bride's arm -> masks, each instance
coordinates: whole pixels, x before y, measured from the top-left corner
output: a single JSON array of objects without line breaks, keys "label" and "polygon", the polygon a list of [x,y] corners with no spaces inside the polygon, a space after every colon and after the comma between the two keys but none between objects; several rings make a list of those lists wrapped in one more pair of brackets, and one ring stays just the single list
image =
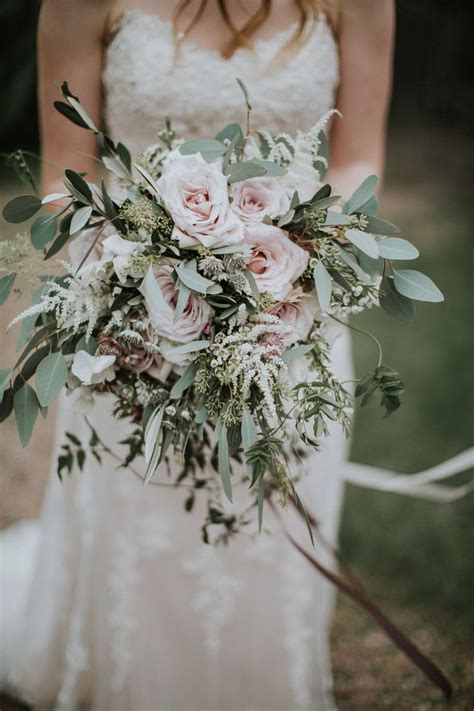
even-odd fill
[{"label": "bride's arm", "polygon": [[327,179],[345,196],[350,195],[365,177],[373,173],[382,178],[384,165],[386,119],[390,100],[394,30],[394,0],[342,0],[338,26],[341,61],[341,82],[338,97],[337,106],[344,118],[334,118],[331,139],[332,158],[330,174]]},{"label": "bride's arm", "polygon": [[61,98],[58,86],[66,79],[72,92],[78,96],[95,122],[100,122],[101,100],[102,42],[110,4],[107,0],[43,0],[38,27],[39,100],[42,157],[45,161],[42,173],[43,192],[48,193],[63,190],[62,175],[65,166],[80,171],[86,171],[92,178],[96,164],[90,156],[96,153],[95,139],[92,133],[74,125],[54,109],[53,101]]}]

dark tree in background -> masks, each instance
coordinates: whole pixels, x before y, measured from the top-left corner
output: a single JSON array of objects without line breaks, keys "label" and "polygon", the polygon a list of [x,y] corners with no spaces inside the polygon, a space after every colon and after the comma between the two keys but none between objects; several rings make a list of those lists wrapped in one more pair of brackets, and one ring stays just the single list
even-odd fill
[{"label": "dark tree in background", "polygon": [[[413,119],[415,112],[425,120],[446,120],[464,123],[473,118],[474,94],[469,74],[472,42],[471,35],[474,24],[474,2],[469,0],[397,0],[397,34],[392,121],[399,123],[405,120],[408,112]],[[36,149],[38,144],[36,93],[36,27],[40,0],[0,0],[0,84],[1,88],[0,109],[0,150],[12,150],[19,147]]]}]

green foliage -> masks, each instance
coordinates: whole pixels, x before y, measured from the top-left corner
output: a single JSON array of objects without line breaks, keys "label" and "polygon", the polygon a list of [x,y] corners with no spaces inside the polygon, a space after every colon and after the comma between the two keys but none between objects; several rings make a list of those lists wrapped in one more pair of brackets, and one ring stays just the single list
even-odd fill
[{"label": "green foliage", "polygon": [[39,365],[36,371],[36,390],[38,399],[42,407],[47,407],[56,399],[66,382],[68,375],[68,368],[64,357],[62,353],[56,352],[48,355]]},{"label": "green foliage", "polygon": [[16,279],[16,274],[12,273],[0,278],[0,305],[2,305],[8,298],[10,294]]},{"label": "green foliage", "polygon": [[35,392],[31,386],[26,383],[14,394],[13,400],[13,404],[16,422],[19,435],[22,446],[26,447],[31,437],[36,419],[39,411],[39,404]]},{"label": "green foliage", "polygon": [[41,200],[35,195],[23,195],[14,198],[6,204],[2,211],[3,217],[7,222],[18,224],[30,219],[41,207]]},{"label": "green foliage", "polygon": [[385,408],[386,412],[385,417],[387,417],[397,410],[401,404],[401,396],[404,391],[404,385],[400,378],[399,374],[391,368],[384,366],[378,366],[373,374],[369,374],[357,384],[355,395],[362,398],[361,405],[364,406],[371,402],[377,395],[381,396],[381,405]]}]

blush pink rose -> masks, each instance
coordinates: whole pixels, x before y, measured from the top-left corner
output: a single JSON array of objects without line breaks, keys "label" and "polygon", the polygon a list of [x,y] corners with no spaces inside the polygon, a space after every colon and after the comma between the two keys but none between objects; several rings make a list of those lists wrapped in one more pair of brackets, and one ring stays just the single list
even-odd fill
[{"label": "blush pink rose", "polygon": [[259,224],[254,226],[249,226],[245,242],[251,249],[251,257],[247,264],[248,269],[253,275],[260,292],[268,292],[277,300],[282,300],[290,293],[294,282],[304,273],[309,257],[308,253],[292,241],[283,230],[269,225]]},{"label": "blush pink rose", "polygon": [[159,193],[167,210],[175,222],[173,237],[178,240],[180,247],[187,249],[197,249],[203,246],[213,248],[231,245],[241,242],[244,237],[244,225],[231,209],[229,201],[227,178],[216,165],[207,163],[200,154],[186,155],[178,154],[166,168],[158,183]]},{"label": "blush pink rose", "polygon": [[[103,243],[108,237],[118,234],[112,225],[107,225],[103,230],[102,227],[94,227],[84,230],[71,240],[68,245],[68,253],[70,261],[73,267],[77,269],[91,247],[92,249],[83,265],[84,267],[101,261],[104,251]],[[99,238],[95,241],[99,233]]]},{"label": "blush pink rose", "polygon": [[287,212],[290,202],[278,179],[269,177],[257,177],[233,184],[233,196],[232,209],[242,221],[248,224],[254,224],[262,221],[263,217],[267,215],[272,219],[280,217]]},{"label": "blush pink rose", "polygon": [[149,269],[142,283],[140,290],[144,297],[150,321],[156,333],[165,340],[159,344],[163,354],[176,345],[190,342],[198,339],[209,323],[211,315],[211,308],[204,299],[194,292],[191,292],[181,317],[175,320],[175,315],[179,292],[172,278],[173,265],[164,264],[153,270]]},{"label": "blush pink rose", "polygon": [[282,334],[281,339],[284,343],[287,346],[303,340],[307,337],[315,320],[321,312],[320,312],[317,300],[313,295],[305,293],[301,287],[294,289],[286,296],[284,300],[279,302],[269,309],[269,313],[278,317],[284,324],[293,330],[287,334]]}]

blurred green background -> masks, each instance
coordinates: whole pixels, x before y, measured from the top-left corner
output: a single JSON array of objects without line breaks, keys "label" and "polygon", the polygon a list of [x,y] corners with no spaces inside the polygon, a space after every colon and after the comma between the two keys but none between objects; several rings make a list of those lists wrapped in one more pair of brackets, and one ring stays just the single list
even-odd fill
[{"label": "blurred green background", "polygon": [[[469,78],[469,62],[474,22],[473,3],[436,0],[400,1],[397,6],[398,25],[393,99],[388,136],[386,180],[381,215],[401,226],[405,236],[421,248],[420,268],[431,276],[447,296],[444,305],[420,304],[415,323],[401,324],[374,310],[359,317],[354,323],[379,335],[387,354],[386,363],[400,370],[407,387],[401,411],[385,421],[378,406],[357,411],[352,449],[352,460],[408,473],[425,469],[449,458],[471,445],[474,420],[473,385],[474,330],[471,293],[473,204],[471,155],[474,94]],[[344,556],[369,580],[369,589],[405,622],[407,629],[448,669],[460,689],[454,708],[472,709],[472,633],[474,629],[473,496],[451,504],[437,504],[348,486],[341,529],[341,547]],[[374,628],[351,607],[340,601],[333,634],[337,700],[341,709],[420,709],[444,706],[421,680],[416,688],[406,682],[415,673],[398,661],[390,647],[371,644]],[[37,150],[38,144],[35,86],[35,28],[38,3],[33,0],[2,0],[0,5],[1,63],[0,151],[6,153],[18,147]],[[362,376],[377,360],[372,343],[356,333],[353,345],[357,372]],[[5,194],[21,188],[4,168],[0,168],[0,187]],[[463,483],[470,474],[457,475],[450,483]]]}]

